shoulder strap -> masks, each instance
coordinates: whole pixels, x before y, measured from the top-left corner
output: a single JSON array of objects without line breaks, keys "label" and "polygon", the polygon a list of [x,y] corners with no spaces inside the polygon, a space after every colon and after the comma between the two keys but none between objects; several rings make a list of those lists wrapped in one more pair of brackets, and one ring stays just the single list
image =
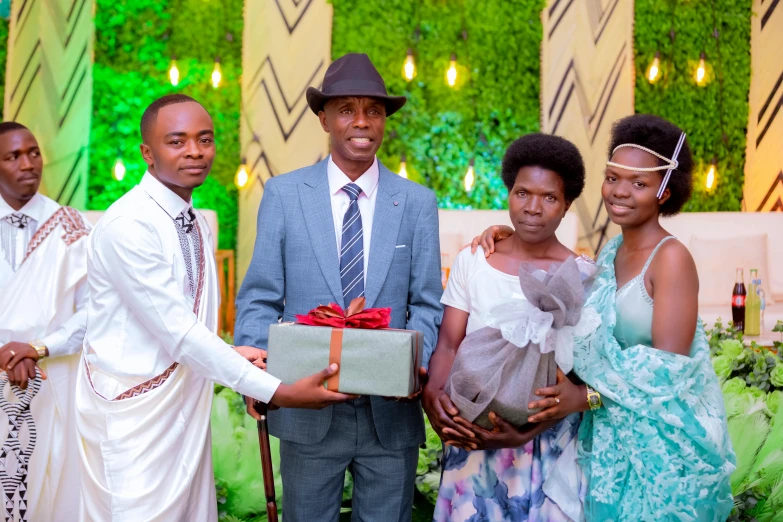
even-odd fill
[{"label": "shoulder strap", "polygon": [[643,279],[654,257],[662,245],[666,242],[671,239],[675,239],[675,236],[667,236],[660,241],[656,246],[649,257],[644,266],[641,273],[641,276]]}]

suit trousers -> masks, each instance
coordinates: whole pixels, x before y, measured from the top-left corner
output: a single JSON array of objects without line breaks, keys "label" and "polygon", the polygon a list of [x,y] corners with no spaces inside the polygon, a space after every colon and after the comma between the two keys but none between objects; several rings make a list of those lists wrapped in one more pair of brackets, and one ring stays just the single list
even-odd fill
[{"label": "suit trousers", "polygon": [[381,445],[375,429],[369,397],[361,397],[355,400],[334,406],[330,428],[324,439],[315,444],[300,444],[281,440],[280,447],[283,488],[283,522],[338,522],[346,468],[352,474],[354,482],[352,522],[410,522],[412,515],[412,506],[419,447],[415,445],[399,450],[389,451]]}]

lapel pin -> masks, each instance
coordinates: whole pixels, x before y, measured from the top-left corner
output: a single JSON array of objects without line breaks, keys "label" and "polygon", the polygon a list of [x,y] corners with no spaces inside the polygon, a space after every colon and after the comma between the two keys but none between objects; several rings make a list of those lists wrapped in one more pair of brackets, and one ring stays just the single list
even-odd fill
[{"label": "lapel pin", "polygon": [[399,202],[398,201],[394,201],[393,204],[394,206],[398,206],[399,204]]}]

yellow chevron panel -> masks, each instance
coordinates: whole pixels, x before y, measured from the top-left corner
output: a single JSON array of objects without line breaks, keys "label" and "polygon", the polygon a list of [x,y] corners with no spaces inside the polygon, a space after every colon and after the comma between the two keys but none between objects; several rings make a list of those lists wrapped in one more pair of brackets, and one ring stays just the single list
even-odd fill
[{"label": "yellow chevron panel", "polygon": [[92,105],[92,70],[93,0],[13,0],[11,7],[5,92],[4,119],[18,121],[31,129],[41,145],[45,166],[41,192],[65,205],[85,209],[87,190],[89,136]]},{"label": "yellow chevron panel", "polygon": [[325,0],[246,0],[244,13],[241,138],[242,154],[246,161],[251,180],[239,193],[239,215],[237,249],[237,270],[239,282],[243,279],[251,258],[256,234],[256,219],[265,180],[273,176],[312,164],[328,155],[328,135],[323,132],[317,119],[308,108],[305,97],[307,87],[320,85],[330,61],[332,14],[332,6]]},{"label": "yellow chevron panel", "polygon": [[563,1],[549,0],[542,14],[543,29],[541,75],[541,127],[543,132],[555,134],[570,140],[578,147],[584,158],[587,175],[586,186],[583,194],[574,204],[581,221],[580,248],[595,252],[613,231],[607,230],[608,220],[601,201],[600,193],[612,122],[634,113],[633,2],[622,0]]}]

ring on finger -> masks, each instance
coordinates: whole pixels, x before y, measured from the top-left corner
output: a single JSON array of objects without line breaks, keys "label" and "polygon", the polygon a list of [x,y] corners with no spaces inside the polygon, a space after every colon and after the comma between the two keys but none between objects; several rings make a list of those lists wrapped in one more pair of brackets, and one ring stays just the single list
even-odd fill
[{"label": "ring on finger", "polygon": [[559,404],[560,403],[560,399],[557,397],[555,397],[556,404]]},{"label": "ring on finger", "polygon": [[14,350],[10,350],[10,353],[13,358],[16,354]]}]

